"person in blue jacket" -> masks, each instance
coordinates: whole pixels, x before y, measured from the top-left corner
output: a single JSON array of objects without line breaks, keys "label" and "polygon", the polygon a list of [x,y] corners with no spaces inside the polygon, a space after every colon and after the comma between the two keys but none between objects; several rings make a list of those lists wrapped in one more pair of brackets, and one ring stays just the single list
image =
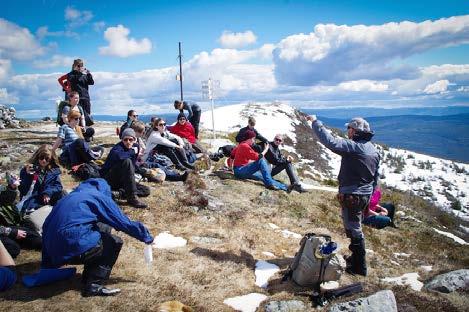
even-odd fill
[{"label": "person in blue jacket", "polygon": [[57,203],[45,221],[43,227],[43,235],[42,268],[58,268],[65,264],[84,264],[84,270],[82,274],[83,289],[82,296],[105,296],[117,294],[120,290],[107,288],[103,286],[104,281],[108,279],[121,249],[123,242],[121,238],[110,233],[111,228],[125,233],[147,244],[151,244],[154,240],[147,228],[140,222],[132,221],[126,216],[112,198],[110,187],[104,179],[97,178],[84,181],[72,192]]},{"label": "person in blue jacket", "polygon": [[380,156],[377,150],[371,141],[374,134],[366,120],[360,117],[353,118],[350,122],[346,124],[348,139],[333,136],[316,117],[315,115],[307,116],[307,120],[311,121],[312,129],[320,142],[333,152],[342,157],[340,171],[338,176],[339,184],[339,190],[338,199],[340,203],[342,211],[342,219],[346,235],[351,241],[349,248],[353,255],[346,257],[347,267],[345,272],[366,276],[367,274],[365,240],[361,225],[363,217],[363,212],[367,209],[370,197],[376,187],[379,176],[378,169],[379,168]]},{"label": "person in blue jacket", "polygon": [[122,190],[127,200],[128,204],[136,208],[145,208],[148,206],[139,200],[137,195],[142,197],[150,195],[150,190],[147,186],[139,184],[135,181],[136,162],[140,151],[140,146],[138,145],[135,131],[131,128],[127,128],[122,133],[121,141],[114,146],[109,153],[105,162],[101,169],[100,174],[109,184],[113,190],[119,191]]},{"label": "person in blue jacket", "polygon": [[[20,172],[20,184],[18,188],[20,192],[21,199],[24,200],[21,210],[22,214],[28,214],[45,205],[49,205],[53,206],[63,195],[63,188],[60,177],[61,172],[55,152],[47,145],[41,145]],[[31,190],[32,192],[28,194]]]}]

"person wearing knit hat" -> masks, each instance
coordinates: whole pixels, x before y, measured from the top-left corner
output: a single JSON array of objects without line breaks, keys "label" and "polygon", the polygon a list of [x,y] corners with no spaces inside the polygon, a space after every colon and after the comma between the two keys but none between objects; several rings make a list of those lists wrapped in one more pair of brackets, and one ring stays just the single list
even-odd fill
[{"label": "person wearing knit hat", "polygon": [[126,128],[121,134],[122,139],[111,150],[100,172],[101,176],[108,182],[112,190],[119,192],[118,198],[124,196],[127,200],[128,204],[136,208],[145,208],[148,206],[137,198],[140,196],[148,196],[150,193],[150,189],[146,186],[136,183],[135,178],[136,163],[140,148],[137,142],[135,131],[131,128]]},{"label": "person wearing knit hat", "polygon": [[281,190],[288,191],[287,186],[273,179],[270,172],[270,169],[264,157],[268,150],[268,144],[261,153],[257,153],[252,147],[252,145],[255,141],[256,137],[255,131],[249,129],[244,132],[244,140],[232,151],[233,161],[233,169],[236,177],[242,179],[251,179],[263,181],[264,185],[268,188],[274,190]]}]

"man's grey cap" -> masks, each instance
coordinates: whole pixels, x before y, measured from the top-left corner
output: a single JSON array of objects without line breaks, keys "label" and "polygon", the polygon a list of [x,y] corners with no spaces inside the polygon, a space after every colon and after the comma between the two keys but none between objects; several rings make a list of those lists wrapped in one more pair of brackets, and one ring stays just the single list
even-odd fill
[{"label": "man's grey cap", "polygon": [[369,123],[364,119],[360,117],[356,117],[352,119],[347,123],[345,125],[346,127],[350,127],[356,130],[363,132],[368,132],[372,131],[370,129]]},{"label": "man's grey cap", "polygon": [[127,128],[122,132],[122,136],[120,137],[124,138],[127,137],[131,137],[136,138],[136,136],[135,131],[131,128]]}]

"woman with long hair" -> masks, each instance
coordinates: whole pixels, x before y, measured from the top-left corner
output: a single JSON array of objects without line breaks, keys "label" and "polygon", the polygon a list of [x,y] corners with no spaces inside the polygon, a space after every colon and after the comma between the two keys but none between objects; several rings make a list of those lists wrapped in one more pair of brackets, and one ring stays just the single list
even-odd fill
[{"label": "woman with long hair", "polygon": [[160,154],[167,156],[171,160],[178,170],[194,169],[194,165],[190,164],[187,158],[183,140],[182,138],[166,130],[166,121],[162,118],[157,118],[153,124],[154,131],[151,133],[146,143],[146,150],[141,159],[145,162],[154,148]]}]

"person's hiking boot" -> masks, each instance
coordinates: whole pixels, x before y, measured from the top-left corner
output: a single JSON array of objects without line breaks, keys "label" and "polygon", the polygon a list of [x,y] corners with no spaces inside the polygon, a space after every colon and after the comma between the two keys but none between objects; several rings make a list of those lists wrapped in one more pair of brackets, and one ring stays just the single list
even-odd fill
[{"label": "person's hiking boot", "polygon": [[366,254],[365,247],[365,241],[362,237],[361,239],[352,239],[351,243],[348,248],[352,251],[352,255],[348,257],[344,257],[346,261],[347,265],[345,271],[350,274],[354,275],[358,275],[367,276]]},{"label": "person's hiking boot", "polygon": [[105,287],[99,284],[95,283],[91,283],[84,288],[81,293],[83,297],[102,296],[113,296],[121,292],[121,290],[117,288],[114,289]]},{"label": "person's hiking boot", "polygon": [[189,175],[189,171],[185,171],[181,177],[181,181],[185,182],[187,179]]},{"label": "person's hiking boot", "polygon": [[127,201],[128,204],[135,208],[146,208],[148,207],[147,204],[146,204],[138,199],[136,196],[132,196],[128,198]]},{"label": "person's hiking boot", "polygon": [[269,185],[265,187],[267,188],[267,189],[276,191],[280,189],[273,185]]},{"label": "person's hiking boot", "polygon": [[398,227],[393,220],[391,221],[389,226],[394,228],[398,229]]},{"label": "person's hiking boot", "polygon": [[291,193],[293,190],[298,192],[299,193],[304,193],[308,191],[304,189],[300,183],[294,183],[289,186],[287,190],[287,193]]}]

